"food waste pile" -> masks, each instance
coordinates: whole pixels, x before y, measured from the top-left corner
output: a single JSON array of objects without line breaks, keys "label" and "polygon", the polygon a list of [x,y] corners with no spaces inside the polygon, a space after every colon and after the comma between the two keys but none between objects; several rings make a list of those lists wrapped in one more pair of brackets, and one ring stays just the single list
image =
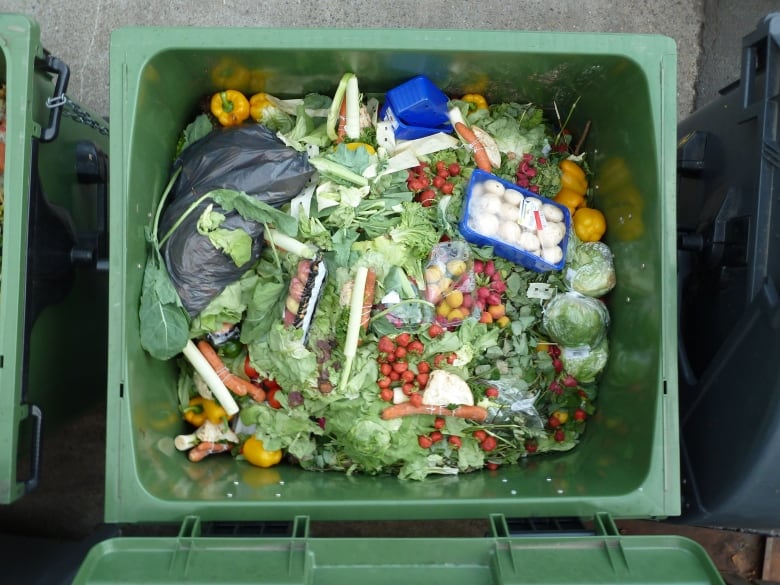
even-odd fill
[{"label": "food waste pile", "polygon": [[482,95],[445,95],[423,78],[410,80],[413,89],[423,82],[422,109],[392,101],[393,91],[381,96],[361,95],[358,77],[347,72],[333,95],[311,94],[289,99],[226,88],[209,96],[181,133],[171,175],[148,230],[149,251],[140,302],[141,343],[155,359],[175,361],[179,371],[177,392],[184,423],[174,446],[195,464],[208,457],[234,457],[244,464],[266,467],[284,463],[315,471],[394,475],[419,481],[431,474],[457,474],[515,464],[523,458],[575,448],[596,409],[599,378],[609,359],[609,313],[603,299],[616,286],[612,252],[603,239],[608,229],[604,215],[591,204],[586,128],[571,129],[568,122],[576,104],[562,112],[559,104],[491,103]]}]

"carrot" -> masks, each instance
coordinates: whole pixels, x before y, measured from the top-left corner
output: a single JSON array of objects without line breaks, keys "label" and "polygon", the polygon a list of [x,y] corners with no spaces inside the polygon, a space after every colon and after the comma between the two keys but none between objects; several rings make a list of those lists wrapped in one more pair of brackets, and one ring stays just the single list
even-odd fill
[{"label": "carrot", "polygon": [[372,269],[368,269],[363,298],[363,308],[361,326],[363,331],[367,331],[369,323],[371,311],[373,307],[376,283],[376,272]]},{"label": "carrot", "polygon": [[478,167],[482,170],[488,172],[492,172],[492,166],[488,155],[484,147],[477,137],[475,133],[462,122],[455,122],[454,129],[462,139],[472,150],[474,159]]},{"label": "carrot", "polygon": [[479,421],[483,421],[487,419],[488,413],[484,407],[461,405],[454,409],[449,409],[439,405],[428,405],[414,406],[409,402],[404,402],[387,407],[384,409],[381,416],[385,420],[391,420],[399,417],[425,414],[443,416],[451,416]]},{"label": "carrot", "polygon": [[347,119],[346,115],[347,107],[347,102],[346,97],[342,100],[340,107],[337,130],[337,138],[336,142],[342,142],[346,136],[346,129]]},{"label": "carrot", "polygon": [[190,450],[188,454],[189,461],[196,462],[202,461],[206,457],[212,454],[216,454],[226,452],[232,448],[232,444],[227,443],[201,442]]},{"label": "carrot", "polygon": [[200,340],[197,344],[198,349],[228,389],[238,396],[244,396],[248,394],[254,401],[261,402],[265,400],[265,392],[251,383],[237,376],[228,370],[224,363],[216,352],[206,340]]},{"label": "carrot", "polygon": [[5,165],[6,143],[6,123],[4,120],[0,125],[0,174],[4,173]]}]

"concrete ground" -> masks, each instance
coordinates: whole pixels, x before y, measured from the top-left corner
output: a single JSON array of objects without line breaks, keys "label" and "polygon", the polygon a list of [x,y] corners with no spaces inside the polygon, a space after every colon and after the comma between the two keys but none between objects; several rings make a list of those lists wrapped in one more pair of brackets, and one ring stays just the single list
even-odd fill
[{"label": "concrete ground", "polygon": [[[0,11],[30,14],[40,25],[43,46],[69,64],[73,73],[68,93],[71,98],[101,115],[108,114],[108,50],[111,30],[128,25],[199,26],[461,28],[552,30],[663,34],[675,39],[678,49],[678,115],[681,119],[716,96],[718,89],[739,78],[741,36],[751,31],[760,17],[776,9],[776,2],[761,0],[733,3],[716,0],[664,0],[657,2],[594,0],[567,0],[559,2],[532,0],[521,3],[491,0],[435,0],[425,1],[397,0],[393,2],[323,0],[318,2],[255,0],[213,0],[209,2],[173,0],[167,2],[86,0],[2,0]],[[43,459],[43,474],[40,488],[16,504],[0,508],[0,533],[62,539],[73,543],[90,536],[102,523],[105,419],[104,404],[99,404],[66,426],[47,430]],[[757,536],[709,531],[687,534],[705,545],[720,569],[750,577],[760,576],[761,541]],[[24,560],[24,568],[36,563],[2,545],[0,557]],[[641,522],[625,526],[627,532],[644,532]],[[668,526],[670,533],[680,529]]]}]

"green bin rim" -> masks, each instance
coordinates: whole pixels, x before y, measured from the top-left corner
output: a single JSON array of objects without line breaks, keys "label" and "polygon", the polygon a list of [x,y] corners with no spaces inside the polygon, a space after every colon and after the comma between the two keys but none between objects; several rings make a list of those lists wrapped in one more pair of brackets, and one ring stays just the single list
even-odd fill
[{"label": "green bin rim", "polygon": [[[676,348],[675,221],[676,75],[677,54],[674,40],[664,35],[644,34],[486,30],[301,28],[141,27],[116,28],[111,35],[110,119],[120,121],[111,136],[111,199],[128,189],[129,138],[133,133],[132,97],[142,82],[140,72],[152,58],[162,53],[210,50],[245,52],[253,49],[344,50],[432,50],[446,52],[447,43],[459,39],[458,52],[480,52],[490,43],[492,52],[512,52],[521,44],[525,52],[542,52],[554,55],[618,56],[633,61],[651,79],[654,107],[658,108],[660,133],[655,148],[658,161],[659,188],[672,202],[660,210],[661,253],[665,261],[660,281],[662,302],[667,311],[661,318],[663,347]],[[128,426],[130,401],[123,397],[128,377],[125,320],[112,316],[109,339],[113,355],[125,356],[109,364],[108,414],[120,420],[107,432],[106,521],[179,522],[193,512],[211,519],[233,520],[248,514],[256,520],[259,510],[242,501],[200,501],[194,511],[190,502],[161,500],[148,492],[133,473],[133,467],[128,463],[135,440]],[[680,514],[679,443],[676,352],[661,351],[660,366],[663,395],[659,397],[655,429],[660,438],[653,446],[647,474],[639,488],[631,493],[583,498],[563,497],[554,504],[561,514],[589,516],[603,511],[622,518],[661,518]],[[127,297],[121,285],[128,266],[120,245],[112,245],[111,258],[110,306],[122,307],[137,301]],[[309,503],[301,508],[280,502],[275,508],[265,507],[263,520],[291,519],[295,514],[319,514],[323,506]],[[388,508],[383,501],[379,515],[408,519],[419,502],[413,501]],[[343,504],[329,503],[328,511],[352,520],[363,516]],[[466,500],[458,517],[478,517],[485,505]],[[128,227],[112,214],[111,233],[126,239]],[[504,505],[512,506],[508,499],[498,500],[495,513],[505,513]],[[358,509],[366,510],[367,501],[353,502]],[[548,516],[550,508],[542,506],[537,513]]]},{"label": "green bin rim", "polygon": [[7,120],[6,137],[6,160],[4,176],[5,204],[2,254],[3,258],[0,280],[0,321],[3,325],[0,334],[0,355],[2,359],[0,370],[0,444],[4,446],[0,451],[0,504],[12,502],[23,496],[26,490],[24,482],[17,481],[18,427],[35,410],[29,405],[21,403],[23,347],[23,330],[25,297],[26,263],[28,212],[20,197],[16,199],[10,194],[29,193],[31,180],[30,171],[32,156],[30,145],[31,137],[40,134],[41,127],[34,121],[29,103],[32,99],[35,59],[44,55],[40,44],[40,31],[37,23],[25,15],[13,14],[0,14],[0,53],[4,61],[7,92],[6,99]]}]

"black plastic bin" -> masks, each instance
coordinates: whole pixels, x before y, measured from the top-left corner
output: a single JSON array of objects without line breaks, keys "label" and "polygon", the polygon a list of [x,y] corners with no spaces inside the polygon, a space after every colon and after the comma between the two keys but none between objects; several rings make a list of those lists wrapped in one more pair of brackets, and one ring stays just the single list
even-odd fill
[{"label": "black plastic bin", "polygon": [[743,37],[741,79],[720,91],[721,95],[678,125],[678,273],[680,329],[679,372],[681,411],[683,522],[694,524],[763,530],[780,527],[780,283],[780,143],[780,12],[766,16],[753,32]]}]

